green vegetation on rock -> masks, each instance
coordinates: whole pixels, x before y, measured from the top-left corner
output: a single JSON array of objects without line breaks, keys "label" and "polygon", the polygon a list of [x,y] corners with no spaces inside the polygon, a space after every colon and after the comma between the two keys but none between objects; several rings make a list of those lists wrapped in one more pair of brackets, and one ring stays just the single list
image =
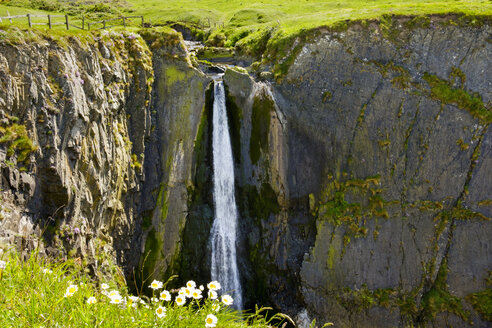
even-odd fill
[{"label": "green vegetation on rock", "polygon": [[492,288],[487,288],[482,291],[468,295],[466,299],[481,316],[487,321],[492,322]]},{"label": "green vegetation on rock", "polygon": [[[486,124],[490,124],[492,121],[492,108],[488,108],[482,101],[481,97],[478,95],[472,95],[461,88],[454,88],[449,82],[431,74],[425,73],[423,78],[428,83],[431,88],[431,96],[436,99],[440,100],[444,104],[453,104],[464,110],[466,110]],[[464,78],[460,77],[463,82]],[[453,71],[454,75],[457,74]]]},{"label": "green vegetation on rock", "polygon": [[[381,196],[380,177],[377,176],[364,179],[354,179],[341,182],[337,180],[331,181],[324,190],[318,203],[314,209],[313,213],[318,219],[330,222],[335,228],[343,225],[347,227],[344,237],[344,244],[345,246],[350,242],[352,237],[358,238],[367,236],[368,232],[366,225],[367,219],[375,217],[390,218],[386,208],[387,202]],[[357,198],[362,201],[353,201]],[[368,202],[361,200],[367,198]],[[353,199],[348,202],[348,198]]]},{"label": "green vegetation on rock", "polygon": [[455,314],[465,321],[469,321],[469,312],[463,309],[462,301],[458,297],[454,296],[448,291],[447,282],[448,267],[447,266],[447,259],[443,258],[436,278],[431,288],[422,296],[421,307],[424,318],[429,319],[434,319],[438,313],[447,312]]},{"label": "green vegetation on rock", "polygon": [[242,109],[236,103],[234,99],[230,94],[227,89],[227,85],[225,85],[226,93],[226,104],[228,120],[231,137],[232,148],[234,156],[234,161],[240,162],[241,158],[241,126],[243,117],[243,113]]},{"label": "green vegetation on rock", "polygon": [[247,198],[248,209],[251,215],[260,219],[268,219],[270,214],[278,214],[280,211],[280,207],[277,199],[277,195],[269,183],[262,183],[259,193],[257,187],[253,186],[246,186],[245,190]]},{"label": "green vegetation on rock", "polygon": [[257,164],[260,158],[261,153],[268,153],[269,146],[268,142],[271,116],[271,112],[275,110],[274,107],[275,106],[274,101],[267,96],[259,97],[261,96],[256,96],[253,103],[251,120],[252,124],[250,143],[250,157],[253,164]]},{"label": "green vegetation on rock", "polygon": [[29,160],[29,155],[37,149],[33,142],[30,138],[27,132],[26,126],[21,124],[15,123],[19,120],[14,117],[8,117],[9,125],[0,125],[0,144],[5,144],[7,148],[7,156],[10,157],[17,156],[17,162],[21,163],[28,164]]}]

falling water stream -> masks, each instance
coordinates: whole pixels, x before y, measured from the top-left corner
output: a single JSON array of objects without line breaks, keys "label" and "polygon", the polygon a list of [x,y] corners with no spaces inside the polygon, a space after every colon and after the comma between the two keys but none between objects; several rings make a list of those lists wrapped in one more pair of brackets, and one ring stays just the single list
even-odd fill
[{"label": "falling water stream", "polygon": [[222,286],[222,292],[231,294],[234,298],[234,308],[242,310],[242,294],[236,256],[236,239],[238,215],[235,198],[233,158],[227,118],[224,87],[223,82],[219,80],[214,81],[213,126],[213,134],[212,138],[213,154],[213,188],[214,210],[214,220],[210,235],[211,249],[211,273],[212,279],[220,282]]}]

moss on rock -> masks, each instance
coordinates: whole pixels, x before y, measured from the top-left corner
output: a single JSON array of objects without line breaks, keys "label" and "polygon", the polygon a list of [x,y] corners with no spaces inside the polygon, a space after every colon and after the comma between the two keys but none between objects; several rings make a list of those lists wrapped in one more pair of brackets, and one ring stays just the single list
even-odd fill
[{"label": "moss on rock", "polygon": [[[436,76],[428,73],[425,73],[423,77],[425,81],[429,84],[432,97],[440,101],[444,104],[453,104],[457,106],[461,109],[466,110],[473,116],[481,120],[483,123],[488,124],[492,123],[492,108],[487,107],[482,101],[480,95],[476,94],[471,94],[461,88],[456,88],[451,85],[451,83]],[[464,77],[460,77],[462,81]]]},{"label": "moss on rock", "polygon": [[28,164],[29,159],[29,155],[37,149],[33,142],[29,136],[25,125],[17,124],[18,118],[9,116],[11,117],[7,117],[8,124],[4,124],[0,125],[0,144],[5,144],[7,148],[7,156],[10,157],[17,156],[17,162],[20,163]]},{"label": "moss on rock", "polygon": [[422,317],[427,320],[431,320],[435,318],[438,313],[445,312],[453,313],[468,323],[470,315],[468,311],[464,310],[461,300],[458,297],[454,296],[448,291],[447,280],[448,269],[447,264],[447,259],[443,257],[443,259],[436,278],[433,285],[422,297],[421,305],[422,311]]},{"label": "moss on rock", "polygon": [[260,158],[261,152],[268,153],[269,148],[268,139],[271,117],[271,112],[274,111],[274,101],[268,97],[264,96],[265,97],[256,96],[253,103],[251,120],[252,124],[250,143],[250,157],[253,164],[257,164]]},{"label": "moss on rock", "polygon": [[225,85],[226,91],[226,105],[229,124],[230,135],[231,137],[232,149],[235,161],[239,163],[241,159],[241,128],[243,117],[243,112],[241,108],[236,103],[233,97],[228,91],[227,85]]}]

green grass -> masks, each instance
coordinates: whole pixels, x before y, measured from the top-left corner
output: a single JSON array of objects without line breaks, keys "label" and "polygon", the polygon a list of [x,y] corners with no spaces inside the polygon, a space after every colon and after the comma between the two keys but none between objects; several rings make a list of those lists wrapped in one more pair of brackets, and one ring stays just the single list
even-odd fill
[{"label": "green grass", "polygon": [[[58,262],[41,258],[35,252],[26,260],[21,260],[15,253],[3,254],[0,259],[7,262],[6,268],[0,271],[0,327],[163,327],[184,328],[205,327],[205,319],[208,314],[214,314],[218,320],[217,327],[241,328],[245,327],[262,328],[271,327],[273,319],[277,321],[276,327],[282,320],[282,314],[265,319],[268,309],[258,309],[252,314],[243,314],[233,310],[218,300],[214,301],[206,298],[207,289],[203,290],[204,299],[199,300],[188,299],[184,306],[178,306],[174,301],[151,301],[147,296],[139,295],[146,304],[131,302],[121,274],[117,269],[112,276],[97,281],[89,276],[87,268],[77,260]],[[103,293],[102,282],[110,285],[108,291],[117,290],[126,301],[118,305],[110,303],[110,298]],[[156,314],[157,306],[163,306],[167,309],[165,318],[159,318]],[[77,285],[78,289],[72,296],[65,296],[68,286]],[[91,297],[96,297],[96,304],[88,304],[87,300]],[[212,308],[213,304],[220,304],[220,309],[216,312]],[[172,300],[178,293],[172,292]]]},{"label": "green grass", "polygon": [[202,30],[197,33],[208,45],[234,47],[242,53],[258,57],[266,52],[271,59],[284,57],[290,52],[289,47],[299,35],[304,43],[312,35],[308,31],[321,27],[336,28],[346,28],[348,21],[359,21],[377,19],[397,15],[435,15],[458,14],[471,17],[482,16],[492,17],[492,2],[488,0],[444,0],[440,1],[424,0],[374,0],[370,1],[362,0],[341,1],[335,0],[263,0],[259,1],[245,0],[122,0],[89,2],[80,0],[73,1],[51,0],[4,0],[0,6],[0,13],[10,7],[12,14],[22,12],[22,6],[34,10],[50,9],[54,11],[63,12],[79,18],[83,15],[90,20],[96,20],[123,15],[144,15],[147,22],[151,21],[155,25],[164,25],[178,22]]},{"label": "green grass", "polygon": [[[260,1],[244,0],[143,0],[113,1],[110,6],[104,1],[95,4],[85,1],[74,1],[38,0],[34,1],[22,0],[3,0],[4,5],[0,5],[0,13],[8,7],[12,14],[23,11],[19,8],[6,5],[14,5],[36,9],[43,8],[49,8],[75,15],[97,16],[127,14],[133,14],[144,15],[147,21],[151,20],[153,24],[164,24],[168,22],[183,22],[189,24],[193,23],[205,27],[211,26],[232,37],[243,34],[243,38],[252,32],[268,28],[274,28],[285,36],[303,29],[309,29],[321,26],[330,26],[338,22],[346,20],[358,20],[379,18],[386,14],[393,15],[419,15],[461,13],[469,15],[492,15],[492,3],[488,0],[445,0],[441,1],[421,0],[402,1],[394,0],[375,0],[371,1],[361,0],[342,1],[336,0],[264,0]],[[52,5],[39,5],[45,3]]]},{"label": "green grass", "polygon": [[488,1],[440,1],[418,0],[406,1],[376,0],[372,1],[358,0],[347,1],[325,0],[264,0],[260,1],[242,0],[182,0],[178,1],[164,0],[129,0],[135,13],[144,14],[154,22],[178,21],[189,22],[199,22],[208,26],[208,18],[212,24],[223,24],[227,27],[246,27],[256,28],[266,24],[280,24],[281,28],[287,32],[296,31],[302,28],[311,28],[347,19],[351,20],[377,18],[385,14],[404,15],[443,14],[447,13],[492,14],[492,4]]}]

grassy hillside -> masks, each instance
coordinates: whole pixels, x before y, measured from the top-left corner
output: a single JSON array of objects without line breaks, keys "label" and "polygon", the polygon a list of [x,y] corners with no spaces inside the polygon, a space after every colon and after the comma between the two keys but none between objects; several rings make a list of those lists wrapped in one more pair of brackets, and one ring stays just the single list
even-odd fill
[{"label": "grassy hillside", "polygon": [[492,2],[487,0],[463,1],[446,0],[442,1],[422,0],[401,1],[395,0],[350,0],[346,1],[334,0],[263,0],[259,1],[245,0],[182,0],[178,1],[168,0],[129,0],[132,9],[151,18],[153,22],[177,21],[194,22],[207,25],[209,19],[212,24],[218,23],[236,27],[257,27],[269,24],[279,25],[288,30],[294,30],[313,27],[347,19],[362,19],[375,18],[385,14],[411,15],[454,13],[459,12],[470,14],[492,14]]},{"label": "grassy hillside", "polygon": [[404,15],[459,14],[470,16],[492,16],[492,0],[444,0],[440,1],[424,0],[408,0],[404,1],[392,0],[350,0],[346,1],[332,0],[182,0],[106,0],[94,1],[72,0],[0,0],[0,16],[5,15],[7,9],[12,14],[24,13],[26,8],[32,12],[63,12],[73,16],[84,16],[89,20],[129,15],[144,15],[146,20],[155,25],[162,25],[178,22],[204,30],[203,37],[210,45],[231,47],[237,45],[254,54],[262,53],[269,39],[289,39],[307,30],[321,26],[333,26],[347,20],[358,20],[377,19],[385,15]]}]

